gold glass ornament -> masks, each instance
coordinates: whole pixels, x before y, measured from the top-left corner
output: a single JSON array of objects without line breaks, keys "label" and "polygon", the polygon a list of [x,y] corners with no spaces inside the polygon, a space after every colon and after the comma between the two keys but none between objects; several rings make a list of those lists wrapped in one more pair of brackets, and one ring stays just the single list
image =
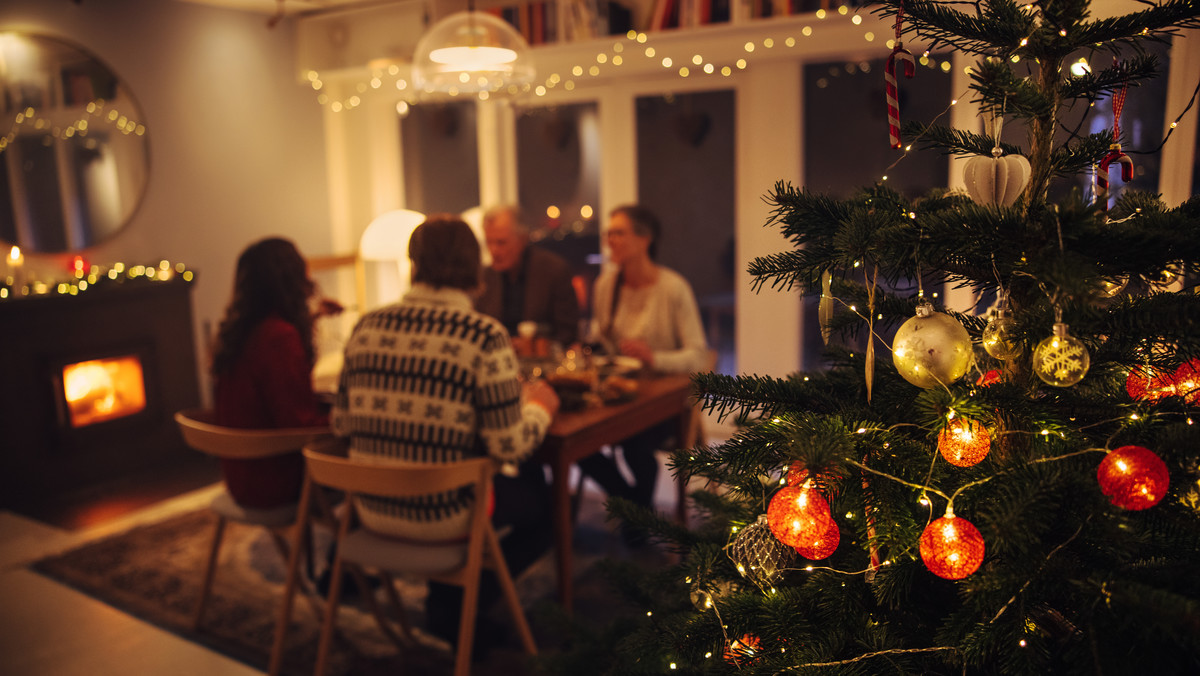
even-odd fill
[{"label": "gold glass ornament", "polygon": [[1005,360],[1014,359],[1023,352],[1024,346],[1022,342],[1015,337],[1016,329],[1016,321],[1007,310],[1000,310],[991,317],[982,334],[982,344],[986,352],[996,359]]},{"label": "gold glass ornament", "polygon": [[1119,276],[1099,278],[1098,287],[1098,291],[1099,295],[1105,298],[1110,298],[1114,297],[1123,291],[1129,282],[1129,275],[1119,275]]},{"label": "gold glass ornament", "polygon": [[1069,334],[1068,325],[1059,322],[1054,325],[1054,335],[1045,339],[1038,344],[1033,353],[1033,369],[1040,379],[1050,385],[1060,387],[1069,387],[1079,382],[1086,374],[1090,365],[1090,356],[1083,343]]},{"label": "gold glass ornament", "polygon": [[931,304],[924,302],[916,308],[916,316],[906,321],[896,332],[892,348],[894,365],[905,380],[919,387],[926,388],[950,384],[963,377],[972,364],[973,354],[970,336],[960,322],[946,314],[934,311]]},{"label": "gold glass ornament", "polygon": [[1152,290],[1157,291],[1168,291],[1172,285],[1178,282],[1183,273],[1183,267],[1181,262],[1173,262],[1165,267],[1162,271],[1155,275],[1147,275],[1143,277]]}]

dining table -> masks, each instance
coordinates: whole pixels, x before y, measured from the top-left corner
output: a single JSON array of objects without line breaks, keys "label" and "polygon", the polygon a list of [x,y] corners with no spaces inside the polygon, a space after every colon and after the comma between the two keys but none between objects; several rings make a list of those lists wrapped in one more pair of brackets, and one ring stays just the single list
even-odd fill
[{"label": "dining table", "polygon": [[639,385],[636,395],[628,401],[559,412],[553,421],[538,452],[538,457],[551,469],[552,481],[551,492],[559,597],[562,607],[570,613],[573,602],[573,535],[574,525],[570,479],[571,465],[609,445],[616,444],[632,435],[674,418],[678,423],[679,439],[686,439],[695,413],[691,398],[691,379],[687,374],[646,374],[638,378]]}]

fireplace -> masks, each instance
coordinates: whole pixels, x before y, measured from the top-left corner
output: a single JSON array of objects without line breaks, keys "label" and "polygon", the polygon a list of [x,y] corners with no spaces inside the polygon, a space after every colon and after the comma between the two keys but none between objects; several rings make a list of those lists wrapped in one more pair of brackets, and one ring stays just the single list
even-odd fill
[{"label": "fireplace", "polygon": [[12,508],[38,501],[54,500],[134,476],[153,475],[154,471],[194,460],[195,454],[184,446],[173,421],[173,412],[199,404],[189,281],[177,276],[163,281],[144,277],[107,282],[74,295],[57,293],[11,298],[0,303],[0,506]]}]

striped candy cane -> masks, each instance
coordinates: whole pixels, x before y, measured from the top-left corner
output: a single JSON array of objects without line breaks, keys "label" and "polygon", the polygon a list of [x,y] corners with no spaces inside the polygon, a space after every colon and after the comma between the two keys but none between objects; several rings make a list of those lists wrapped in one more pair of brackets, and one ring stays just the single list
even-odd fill
[{"label": "striped candy cane", "polygon": [[[1093,193],[1094,201],[1099,207],[1101,212],[1106,212],[1108,207],[1109,175],[1111,163],[1115,161],[1121,165],[1121,180],[1126,183],[1133,179],[1133,163],[1131,158],[1121,150],[1120,139],[1120,117],[1123,107],[1127,91],[1127,82],[1113,94],[1113,106],[1114,122],[1113,133],[1115,142],[1111,144],[1109,150],[1094,168]],[[1118,62],[1114,58],[1114,67],[1119,67]]]},{"label": "striped candy cane", "polygon": [[901,60],[904,64],[903,72],[906,78],[911,79],[915,74],[915,61],[911,53],[904,49],[901,39],[903,16],[903,6],[897,12],[895,27],[895,37],[893,51],[887,60],[885,70],[885,81],[890,147],[896,149],[901,148],[899,110],[896,73],[896,62]]},{"label": "striped candy cane", "polygon": [[1131,158],[1122,151],[1119,143],[1114,143],[1095,169],[1093,185],[1094,198],[1101,211],[1107,211],[1109,183],[1109,174],[1112,161],[1118,162],[1121,168],[1121,180],[1128,183],[1133,177],[1133,163]]}]

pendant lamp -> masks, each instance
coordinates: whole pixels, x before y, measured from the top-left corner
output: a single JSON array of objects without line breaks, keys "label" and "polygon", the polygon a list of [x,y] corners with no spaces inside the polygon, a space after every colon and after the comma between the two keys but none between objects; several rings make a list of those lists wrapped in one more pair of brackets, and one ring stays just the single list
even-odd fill
[{"label": "pendant lamp", "polygon": [[413,57],[412,76],[416,89],[424,95],[443,94],[453,96],[469,94],[516,94],[528,87],[536,75],[528,44],[511,24],[491,14],[475,11],[473,2],[467,11],[454,13],[432,25],[418,42]]}]

